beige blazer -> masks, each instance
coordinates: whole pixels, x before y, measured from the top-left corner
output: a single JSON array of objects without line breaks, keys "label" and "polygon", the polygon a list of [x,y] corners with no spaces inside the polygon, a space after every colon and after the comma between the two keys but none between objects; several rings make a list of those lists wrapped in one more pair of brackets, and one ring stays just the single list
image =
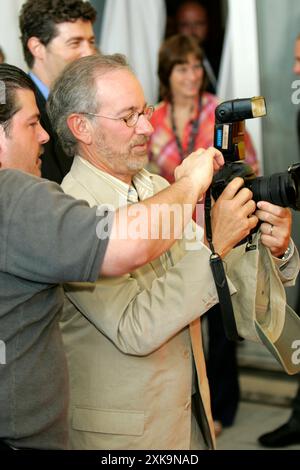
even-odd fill
[{"label": "beige blazer", "polygon": [[[67,284],[65,288],[67,299],[61,325],[70,372],[70,441],[72,449],[167,449],[214,448],[215,442],[211,412],[209,391],[202,345],[200,316],[214,305],[218,300],[209,264],[209,250],[204,246],[194,251],[185,252],[185,242],[176,243],[170,251],[166,267],[159,259],[129,274],[116,278],[99,279],[96,284]],[[70,172],[64,180],[62,186],[65,192],[77,198],[85,199],[91,206],[107,202],[116,207],[120,204],[118,195],[109,183],[76,157]],[[191,396],[193,392],[195,378],[197,378],[203,407],[202,426],[205,443],[194,420],[191,408]],[[161,177],[152,175],[155,193],[168,184]],[[230,290],[235,291],[229,280]]]}]

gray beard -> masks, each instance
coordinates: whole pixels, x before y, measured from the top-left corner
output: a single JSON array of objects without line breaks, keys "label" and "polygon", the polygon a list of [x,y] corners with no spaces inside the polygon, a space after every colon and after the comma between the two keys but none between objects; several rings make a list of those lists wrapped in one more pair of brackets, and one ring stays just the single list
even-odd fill
[{"label": "gray beard", "polygon": [[98,136],[96,143],[97,152],[113,171],[118,172],[122,168],[127,169],[129,174],[135,174],[145,167],[148,163],[148,155],[146,151],[144,155],[134,155],[129,152],[133,149],[131,148],[126,152],[120,152],[118,153],[112,150],[106,143],[102,136]]}]

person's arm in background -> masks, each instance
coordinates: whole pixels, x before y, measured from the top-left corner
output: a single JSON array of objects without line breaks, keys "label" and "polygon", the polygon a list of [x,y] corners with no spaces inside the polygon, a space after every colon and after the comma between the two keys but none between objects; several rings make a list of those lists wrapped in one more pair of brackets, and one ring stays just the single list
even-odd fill
[{"label": "person's arm in background", "polygon": [[257,210],[255,214],[262,222],[260,227],[262,244],[269,248],[273,256],[278,269],[279,274],[282,281],[286,286],[290,285],[294,285],[299,269],[299,255],[297,250],[291,237],[292,219],[292,215],[290,210],[270,203],[266,201],[261,201],[257,203]]}]

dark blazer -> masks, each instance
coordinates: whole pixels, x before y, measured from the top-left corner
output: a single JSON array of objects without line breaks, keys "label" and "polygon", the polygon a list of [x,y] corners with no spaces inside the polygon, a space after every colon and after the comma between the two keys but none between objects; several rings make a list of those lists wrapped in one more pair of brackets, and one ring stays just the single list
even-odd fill
[{"label": "dark blazer", "polygon": [[41,115],[40,122],[44,129],[48,132],[50,139],[44,146],[44,154],[42,158],[42,168],[41,166],[42,177],[56,182],[60,184],[65,175],[69,172],[73,161],[73,159],[65,154],[60,144],[57,136],[52,126],[46,111],[46,100],[40,91],[36,86],[36,98],[38,107]]}]

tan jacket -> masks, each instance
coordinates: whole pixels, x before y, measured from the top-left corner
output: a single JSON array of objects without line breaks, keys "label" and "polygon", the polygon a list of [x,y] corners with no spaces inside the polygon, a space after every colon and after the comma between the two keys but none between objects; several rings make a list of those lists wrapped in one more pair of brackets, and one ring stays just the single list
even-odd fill
[{"label": "tan jacket", "polygon": [[[200,316],[214,305],[218,300],[209,264],[209,250],[203,246],[200,250],[184,252],[184,242],[178,242],[171,248],[166,268],[160,258],[130,274],[115,278],[100,279],[96,284],[71,284],[64,286],[68,299],[61,324],[70,372],[70,432],[71,448],[78,449],[185,449],[203,447],[202,439],[194,422],[191,410],[191,397],[193,390],[193,380],[197,377],[204,411],[202,419],[205,438],[209,448],[214,448],[215,444],[210,406],[209,390],[202,346]],[[65,192],[85,200],[92,206],[102,203],[109,203],[116,207],[120,204],[118,195],[108,182],[76,157],[70,172],[64,180],[62,186]],[[155,193],[167,185],[161,177],[152,175]],[[230,282],[231,293],[235,289]],[[193,362],[198,374],[194,373]]]}]

